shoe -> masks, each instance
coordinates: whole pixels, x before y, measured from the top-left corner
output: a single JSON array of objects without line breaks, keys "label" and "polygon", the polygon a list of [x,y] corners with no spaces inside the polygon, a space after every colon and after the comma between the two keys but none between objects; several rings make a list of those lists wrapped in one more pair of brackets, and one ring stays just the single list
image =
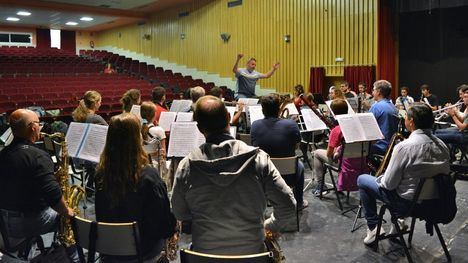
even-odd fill
[{"label": "shoe", "polygon": [[313,195],[317,197],[319,197],[321,192],[322,192],[322,195],[324,195],[328,194],[328,190],[322,191],[321,191],[322,189],[320,187],[320,183],[315,189],[313,192]]},{"label": "shoe", "polygon": [[[406,225],[405,220],[406,219],[397,219],[397,221],[401,231],[406,231],[408,229],[408,225]],[[393,224],[392,225],[390,231],[389,230],[389,235],[397,234],[397,231]]]},{"label": "shoe", "polygon": [[[373,230],[367,229],[367,234],[364,240],[364,244],[368,245],[372,244],[375,240],[377,232],[377,225]],[[381,236],[385,235],[385,231],[383,227],[382,226],[380,230],[380,234]]]},{"label": "shoe", "polygon": [[309,205],[307,200],[303,200],[302,205],[302,206],[297,209],[300,211],[308,207],[308,205]]}]

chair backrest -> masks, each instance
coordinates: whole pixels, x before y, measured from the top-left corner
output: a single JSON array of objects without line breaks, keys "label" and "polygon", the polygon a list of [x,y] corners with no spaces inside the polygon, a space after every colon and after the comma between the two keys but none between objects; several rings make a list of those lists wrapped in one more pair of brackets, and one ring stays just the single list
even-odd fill
[{"label": "chair backrest", "polygon": [[130,256],[134,255],[136,256],[140,255],[139,246],[139,234],[137,222],[125,223],[107,223],[97,222],[96,240],[93,241],[90,237],[90,233],[93,222],[92,221],[75,216],[72,220],[74,234],[78,245],[83,248],[89,249],[91,244],[95,241],[95,252],[113,256]]},{"label": "chair backrest", "polygon": [[281,175],[285,175],[294,174],[296,173],[298,159],[297,156],[290,156],[292,157],[275,158],[271,158],[271,160]]},{"label": "chair backrest", "polygon": [[24,238],[13,238],[9,237],[4,219],[3,220],[3,216],[0,212],[0,237],[1,235],[0,242],[0,249],[3,249],[8,252],[16,252],[20,245],[28,239]]},{"label": "chair backrest", "polygon": [[239,137],[239,141],[240,140],[247,144],[247,145],[251,145],[251,138],[250,134],[248,134],[238,133]]},{"label": "chair backrest", "polygon": [[235,255],[235,256],[207,254],[184,249],[180,250],[181,263],[239,263],[243,263],[247,262],[252,263],[264,263],[273,262],[273,256],[272,252],[265,252],[256,254],[244,255]]}]

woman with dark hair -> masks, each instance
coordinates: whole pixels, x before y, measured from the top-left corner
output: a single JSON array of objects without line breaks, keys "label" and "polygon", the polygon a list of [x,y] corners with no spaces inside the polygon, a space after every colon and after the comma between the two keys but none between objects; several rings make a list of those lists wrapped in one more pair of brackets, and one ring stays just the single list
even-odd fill
[{"label": "woman with dark hair", "polygon": [[299,111],[304,104],[304,103],[300,97],[301,94],[304,94],[304,88],[303,86],[299,84],[294,87],[294,100],[293,98],[294,104]]},{"label": "woman with dark hair", "polygon": [[[139,226],[141,243],[141,249],[144,259],[152,259],[159,255],[167,238],[174,234],[176,223],[174,216],[171,212],[166,187],[155,168],[150,167],[148,158],[142,147],[142,141],[140,120],[134,114],[124,113],[111,118],[107,135],[106,142],[100,161],[96,178],[96,218],[98,222],[120,223],[137,221]],[[106,257],[110,262],[114,259],[123,260],[132,259],[127,257],[123,258]]]},{"label": "woman with dark hair", "polygon": [[139,105],[141,102],[141,95],[140,90],[136,89],[131,89],[127,91],[126,91],[123,96],[120,100],[123,106],[123,111],[129,113],[131,110],[133,105]]}]

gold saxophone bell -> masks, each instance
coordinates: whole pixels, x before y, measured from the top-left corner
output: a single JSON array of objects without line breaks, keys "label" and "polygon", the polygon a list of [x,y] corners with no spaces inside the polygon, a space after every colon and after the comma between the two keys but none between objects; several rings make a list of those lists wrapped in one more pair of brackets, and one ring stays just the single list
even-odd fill
[{"label": "gold saxophone bell", "polygon": [[397,143],[402,141],[406,139],[405,138],[402,134],[398,133],[395,133],[392,137],[389,145],[382,161],[380,164],[380,165],[376,172],[375,176],[377,177],[383,174],[383,173],[386,169],[388,165],[393,149]]},{"label": "gold saxophone bell", "polygon": [[270,251],[273,255],[273,261],[276,263],[281,263],[286,261],[286,259],[280,246],[278,242],[279,236],[280,235],[269,230],[266,230],[265,233],[265,242],[264,242],[269,252]]}]

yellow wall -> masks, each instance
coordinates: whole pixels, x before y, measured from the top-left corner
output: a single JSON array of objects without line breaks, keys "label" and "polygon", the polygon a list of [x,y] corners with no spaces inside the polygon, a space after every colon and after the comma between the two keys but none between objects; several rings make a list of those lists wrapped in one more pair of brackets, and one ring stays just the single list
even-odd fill
[{"label": "yellow wall", "polygon": [[76,47],[77,53],[80,49],[84,49],[87,50],[92,49],[90,46],[90,41],[94,41],[95,45],[96,43],[95,33],[94,32],[84,31],[76,31]]},{"label": "yellow wall", "polygon": [[[154,15],[147,24],[140,26],[132,25],[101,32],[96,37],[98,46],[113,46],[155,57],[224,76],[233,77],[231,70],[237,53],[244,53],[246,57],[257,57],[257,70],[266,73],[277,60],[281,63],[281,67],[272,78],[258,82],[263,87],[273,87],[279,92],[290,92],[294,85],[300,83],[308,86],[310,66],[326,66],[326,76],[339,76],[343,74],[343,67],[330,65],[375,65],[377,60],[377,0],[244,0],[242,6],[227,8],[227,0],[204,1],[194,0],[192,4],[175,8]],[[223,43],[219,35],[224,32],[231,34],[231,38],[228,43]],[[190,16],[178,18],[178,12],[190,11]],[[286,43],[283,39],[283,35],[291,35],[291,43]],[[142,39],[143,34],[151,34],[151,40]],[[344,57],[344,62],[335,62],[335,57]],[[186,35],[185,39],[179,38],[182,33]],[[245,63],[247,59],[242,59],[241,66]]]}]

